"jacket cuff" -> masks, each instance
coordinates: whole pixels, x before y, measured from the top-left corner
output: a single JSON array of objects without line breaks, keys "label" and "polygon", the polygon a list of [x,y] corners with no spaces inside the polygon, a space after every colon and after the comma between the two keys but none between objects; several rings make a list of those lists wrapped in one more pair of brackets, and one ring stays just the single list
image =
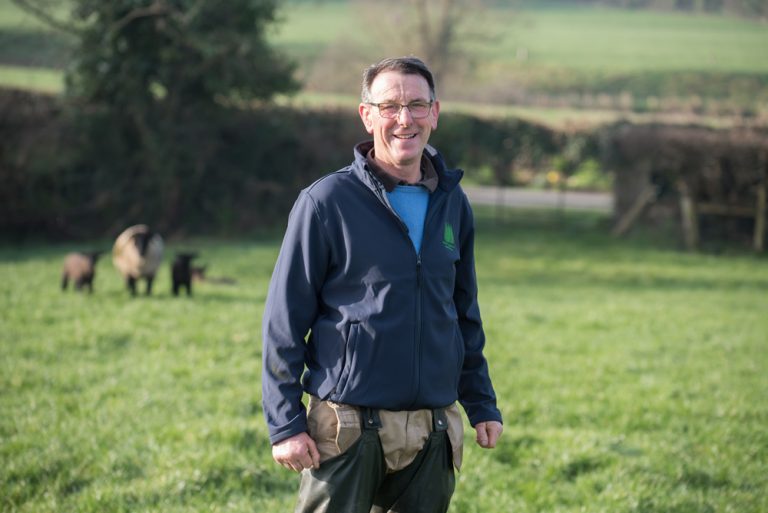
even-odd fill
[{"label": "jacket cuff", "polygon": [[308,428],[305,414],[302,410],[302,414],[293,419],[291,422],[277,428],[270,426],[270,443],[274,445],[286,439],[301,433],[307,432]]},{"label": "jacket cuff", "polygon": [[496,409],[484,409],[473,413],[472,415],[467,415],[471,426],[474,427],[481,422],[496,421],[503,424],[502,416],[500,411]]}]

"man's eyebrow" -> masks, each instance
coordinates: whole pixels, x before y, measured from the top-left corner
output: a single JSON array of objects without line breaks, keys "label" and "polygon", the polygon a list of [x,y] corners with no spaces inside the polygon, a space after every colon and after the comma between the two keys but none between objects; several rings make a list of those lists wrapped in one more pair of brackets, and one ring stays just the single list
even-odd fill
[{"label": "man's eyebrow", "polygon": [[[376,102],[371,103],[384,104],[401,104],[399,100],[393,99],[386,99]],[[431,100],[420,97],[409,100],[406,104],[410,104],[416,102],[425,103],[429,103]]]}]

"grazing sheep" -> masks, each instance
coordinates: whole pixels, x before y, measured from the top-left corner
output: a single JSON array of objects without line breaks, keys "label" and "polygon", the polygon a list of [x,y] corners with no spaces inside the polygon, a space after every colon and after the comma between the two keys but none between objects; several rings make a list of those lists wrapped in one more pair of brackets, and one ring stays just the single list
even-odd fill
[{"label": "grazing sheep", "polygon": [[153,232],[145,225],[135,225],[122,232],[115,242],[113,249],[113,263],[123,276],[132,295],[136,296],[136,282],[143,277],[146,281],[146,296],[151,294],[153,280],[162,260],[164,246],[162,237],[157,233]]},{"label": "grazing sheep", "polygon": [[81,290],[83,286],[87,286],[90,294],[93,292],[93,281],[95,274],[95,266],[99,256],[104,252],[100,251],[71,253],[67,254],[64,261],[61,286],[63,291],[67,289],[68,283],[70,279],[73,281],[75,290]]},{"label": "grazing sheep", "polygon": [[172,265],[172,290],[174,296],[178,296],[180,287],[185,287],[188,296],[192,296],[192,289],[191,284],[193,275],[191,265],[191,261],[198,256],[197,253],[178,253]]}]

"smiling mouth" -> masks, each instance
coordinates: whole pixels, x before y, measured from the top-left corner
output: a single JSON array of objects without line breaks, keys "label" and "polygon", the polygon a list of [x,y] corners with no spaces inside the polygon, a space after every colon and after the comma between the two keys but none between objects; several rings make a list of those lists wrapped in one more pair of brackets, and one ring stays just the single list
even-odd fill
[{"label": "smiling mouth", "polygon": [[405,140],[411,139],[415,138],[417,134],[405,134],[403,135],[393,134],[394,137],[398,139]]}]

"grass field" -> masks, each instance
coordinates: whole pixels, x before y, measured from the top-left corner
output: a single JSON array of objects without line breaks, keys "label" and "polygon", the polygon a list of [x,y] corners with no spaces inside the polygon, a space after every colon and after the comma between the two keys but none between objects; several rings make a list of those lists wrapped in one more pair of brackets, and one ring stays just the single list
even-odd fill
[{"label": "grass field", "polygon": [[64,81],[63,72],[48,68],[40,68],[5,66],[0,65],[0,82],[3,86],[8,87],[54,94],[61,92],[64,86]]},{"label": "grass field", "polygon": [[[498,3],[468,24],[488,37],[465,42],[475,64],[442,83],[447,98],[482,104],[479,110],[487,110],[489,105],[527,105],[532,115],[546,121],[562,117],[564,108],[576,107],[582,110],[568,115],[569,120],[580,117],[595,122],[610,110],[698,112],[720,115],[747,112],[765,121],[768,98],[768,63],[764,49],[768,47],[768,31],[764,22],[734,17],[572,6],[565,2],[542,1]],[[280,22],[269,29],[269,41],[299,63],[298,77],[306,84],[305,93],[356,96],[361,67],[386,55],[418,51],[402,46],[403,35],[395,32],[390,6],[375,2],[323,1],[285,1],[280,11]],[[61,88],[61,69],[66,65],[75,42],[70,36],[44,28],[40,23],[11,4],[10,0],[0,1],[0,84],[46,90]],[[66,17],[66,2],[57,4],[56,16]],[[52,75],[42,74],[37,68],[52,68]],[[386,9],[374,14],[370,6]]]},{"label": "grass field", "polygon": [[[451,512],[519,512],[693,513],[714,512],[757,513],[768,511],[768,295],[768,260],[747,254],[715,255],[681,253],[674,244],[641,237],[619,242],[605,235],[605,219],[593,214],[569,214],[563,219],[516,213],[497,223],[481,210],[477,244],[480,297],[488,338],[487,354],[506,426],[499,448],[487,452],[469,444]],[[210,265],[209,274],[238,277],[236,286],[199,284],[193,298],[171,297],[168,267],[162,269],[153,298],[129,298],[108,258],[100,262],[93,296],[58,291],[60,262],[73,245],[32,244],[0,247],[0,510],[7,512],[107,512],[292,511],[297,477],[272,463],[260,406],[260,318],[279,237],[236,240],[170,241],[171,251],[196,248]],[[76,247],[110,247],[106,240]]]},{"label": "grass field", "polygon": [[[529,2],[521,8],[514,7],[515,2],[509,2],[510,7],[499,6],[487,9],[483,29],[492,38],[488,44],[475,42],[475,50],[485,66],[518,66],[613,72],[684,71],[768,72],[768,68],[763,49],[768,47],[768,31],[761,21],[722,16],[576,6],[561,1],[551,8],[552,2]],[[353,1],[309,2],[287,2],[283,12],[283,22],[277,26],[272,40],[296,57],[314,59],[320,56],[325,47],[335,41],[342,40],[358,46],[375,58],[382,49],[382,42],[375,39],[378,27],[372,26]],[[526,59],[520,63],[518,49],[526,49]],[[386,10],[382,10],[381,25],[386,24]]]},{"label": "grass field", "polygon": [[[694,15],[681,13],[574,6],[564,2],[510,2],[482,11],[469,13],[467,25],[486,35],[463,41],[476,65],[448,79],[447,88],[454,96],[490,103],[536,102],[535,95],[633,95],[634,108],[659,108],[654,106],[658,97],[685,98],[689,96],[754,105],[757,99],[768,100],[768,64],[763,49],[768,47],[768,32],[764,23],[730,16]],[[404,48],[389,6],[376,15],[352,2],[295,2],[288,2],[284,12],[284,23],[277,26],[272,41],[300,62],[302,74],[312,91],[356,94],[360,66],[390,54],[418,52],[416,48]]]}]

